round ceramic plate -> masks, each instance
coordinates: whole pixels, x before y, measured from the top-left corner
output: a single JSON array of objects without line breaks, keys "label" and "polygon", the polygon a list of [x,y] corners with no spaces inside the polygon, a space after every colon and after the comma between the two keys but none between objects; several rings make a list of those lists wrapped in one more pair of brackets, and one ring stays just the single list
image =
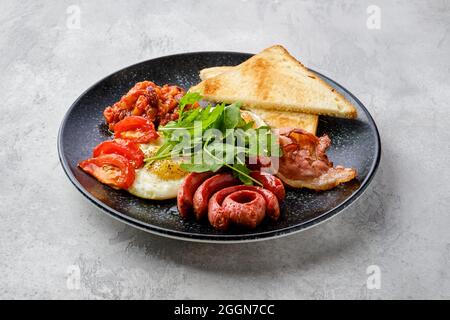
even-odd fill
[{"label": "round ceramic plate", "polygon": [[358,119],[351,120],[328,117],[320,117],[317,135],[327,133],[333,141],[328,153],[329,158],[337,165],[356,168],[358,173],[357,179],[326,192],[316,192],[305,190],[287,190],[287,195],[282,207],[282,214],[277,222],[266,221],[254,230],[231,229],[226,232],[215,231],[207,222],[185,221],[179,217],[175,200],[165,201],[153,201],[140,199],[124,191],[116,190],[100,183],[77,167],[79,161],[90,157],[94,147],[101,142],[111,138],[107,130],[102,113],[105,107],[114,103],[137,82],[149,79],[159,85],[167,84],[175,84],[187,89],[200,81],[198,74],[201,69],[215,66],[236,65],[249,58],[250,54],[226,52],[198,52],[173,55],[150,60],[130,66],[114,73],[95,84],[82,94],[69,109],[61,125],[58,140],[59,157],[63,168],[70,180],[85,197],[104,212],[119,220],[143,230],[165,236],[186,240],[213,242],[245,242],[273,238],[299,231],[317,224],[339,213],[356,200],[367,187],[374,175],[379,162],[381,149],[379,136],[375,123],[367,110],[357,98],[344,88],[332,80],[318,73],[317,74],[354,104],[358,112]]}]

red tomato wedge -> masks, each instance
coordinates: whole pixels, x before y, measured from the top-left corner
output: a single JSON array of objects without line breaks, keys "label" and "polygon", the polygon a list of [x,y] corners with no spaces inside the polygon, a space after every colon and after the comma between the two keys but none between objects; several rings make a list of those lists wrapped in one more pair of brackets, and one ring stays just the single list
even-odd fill
[{"label": "red tomato wedge", "polygon": [[124,139],[133,141],[137,143],[148,143],[152,141],[157,139],[159,136],[155,129],[154,124],[143,117],[139,116],[129,116],[114,125],[114,130],[115,138]]},{"label": "red tomato wedge", "polygon": [[117,189],[128,189],[133,184],[135,177],[135,170],[132,164],[128,159],[121,155],[115,154],[105,154],[97,157],[86,160],[79,163],[80,168],[97,179],[101,182]]},{"label": "red tomato wedge", "polygon": [[94,149],[93,153],[93,157],[95,158],[105,154],[118,154],[125,157],[133,164],[134,168],[138,169],[143,165],[144,159],[144,154],[137,144],[132,141],[120,139],[114,139],[116,140],[106,141],[101,143]]}]

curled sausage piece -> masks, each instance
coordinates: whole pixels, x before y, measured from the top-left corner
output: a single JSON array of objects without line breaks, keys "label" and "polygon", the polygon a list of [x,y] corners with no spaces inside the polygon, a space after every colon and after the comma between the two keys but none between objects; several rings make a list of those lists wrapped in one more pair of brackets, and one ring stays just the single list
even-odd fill
[{"label": "curled sausage piece", "polygon": [[[270,191],[266,189],[258,187],[251,187],[253,188],[257,188],[257,190],[264,198],[266,202],[266,215],[273,221],[279,220],[278,219],[280,215],[280,211],[279,202],[276,196]],[[250,187],[252,186],[247,186]]]},{"label": "curled sausage piece", "polygon": [[229,220],[236,224],[249,228],[254,228],[261,223],[265,216],[266,206],[266,202],[263,196],[259,192],[248,190],[242,190],[230,194],[223,200],[222,207],[225,212],[229,213]]},{"label": "curled sausage piece", "polygon": [[272,192],[277,198],[279,202],[283,201],[285,197],[285,189],[283,184],[281,180],[273,175],[268,173],[264,173],[260,171],[252,171],[250,174],[251,177],[257,180],[262,183],[264,188]]},{"label": "curled sausage piece", "polygon": [[183,183],[179,189],[177,197],[177,205],[180,215],[184,218],[188,218],[192,214],[193,210],[193,198],[194,194],[197,189],[206,179],[210,178],[214,174],[211,172],[205,172],[203,173],[191,173],[187,175]]},{"label": "curled sausage piece", "polygon": [[[271,191],[258,187],[252,186],[238,185],[223,189],[215,193],[210,199],[208,207],[208,217],[209,221],[214,228],[221,230],[225,230],[229,227],[230,223],[242,224],[245,226],[254,228],[259,224],[264,217],[266,215],[273,220],[277,220],[280,214],[280,210],[278,201],[275,195]],[[265,202],[265,209],[263,212],[262,217],[259,221],[260,214],[259,211],[262,207],[253,205],[251,200],[248,205],[242,205],[238,214],[233,213],[237,206],[238,205],[231,205],[232,202],[239,202],[239,197],[247,194],[237,195],[237,198],[234,197],[228,198],[227,205],[224,205],[225,199],[230,195],[243,191],[248,191],[256,193],[262,196]],[[257,221],[257,224],[253,224],[252,221]]]},{"label": "curled sausage piece", "polygon": [[234,177],[231,173],[221,173],[213,176],[205,180],[197,189],[194,194],[193,199],[193,207],[195,216],[197,220],[200,220],[207,215],[208,211],[208,203],[213,194],[222,189],[228,187],[239,184],[239,180]]}]

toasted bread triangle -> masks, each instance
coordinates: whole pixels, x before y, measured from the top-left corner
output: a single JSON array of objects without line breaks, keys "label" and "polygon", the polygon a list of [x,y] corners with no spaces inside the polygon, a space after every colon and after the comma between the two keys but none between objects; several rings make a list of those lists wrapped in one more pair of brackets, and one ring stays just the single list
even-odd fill
[{"label": "toasted bread triangle", "polygon": [[355,107],[333,88],[290,55],[286,49],[279,45],[275,45],[266,49],[237,66],[206,79],[188,91],[201,93],[207,100],[230,103],[240,101],[243,106],[253,109],[258,109],[300,112],[348,118],[355,118],[357,114]]},{"label": "toasted bread triangle", "polygon": [[199,75],[201,80],[206,80],[206,79],[214,77],[220,74],[231,70],[235,66],[218,66],[214,67],[207,68],[200,70]]},{"label": "toasted bread triangle", "polygon": [[[268,110],[243,107],[259,116],[265,123],[274,128],[282,128],[286,127],[299,128],[303,129],[313,134],[316,134],[318,123],[318,115],[304,113],[298,112],[286,111]],[[235,67],[233,66],[218,66],[216,67],[206,68],[201,70],[199,74],[201,80],[204,80],[216,76]]]}]

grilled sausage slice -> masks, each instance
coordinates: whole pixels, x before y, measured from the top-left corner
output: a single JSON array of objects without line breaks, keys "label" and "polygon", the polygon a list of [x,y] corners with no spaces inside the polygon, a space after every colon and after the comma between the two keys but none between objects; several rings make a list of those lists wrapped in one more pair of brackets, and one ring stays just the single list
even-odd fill
[{"label": "grilled sausage slice", "polygon": [[272,192],[277,198],[279,202],[283,201],[285,197],[285,189],[283,184],[281,180],[273,175],[268,173],[264,173],[260,171],[254,171],[250,173],[251,177],[257,180],[262,183],[264,188]]},{"label": "grilled sausage slice", "polygon": [[[215,193],[211,198],[208,205],[208,217],[209,221],[214,228],[221,230],[225,230],[229,227],[230,223],[234,223],[243,225],[252,228],[256,227],[266,215],[273,220],[277,220],[280,214],[280,210],[277,197],[270,191],[262,188],[253,186],[238,185],[223,189]],[[261,216],[260,210],[261,208],[259,200],[255,204],[250,197],[250,206],[243,206],[231,205],[231,202],[245,202],[242,196],[246,194],[239,194],[240,191],[245,191],[256,192],[264,198],[265,202],[265,210]],[[234,193],[238,193],[237,197],[230,197],[225,204],[225,199]],[[239,210],[238,214],[234,214],[234,211],[238,208]],[[260,197],[253,196],[255,199]]]},{"label": "grilled sausage slice", "polygon": [[276,196],[270,191],[266,189],[259,187],[254,187],[252,188],[257,188],[257,190],[264,198],[266,202],[266,215],[273,221],[279,220],[278,219],[280,215],[280,209],[278,200]]},{"label": "grilled sausage slice", "polygon": [[263,196],[259,192],[250,190],[241,190],[232,193],[225,198],[222,204],[222,207],[225,212],[229,212],[230,220],[235,224],[243,226],[252,229],[256,228],[261,222],[264,219],[266,211],[266,202]]},{"label": "grilled sausage slice", "polygon": [[209,172],[205,172],[203,173],[191,173],[187,175],[183,183],[179,189],[177,197],[177,204],[178,210],[182,218],[189,218],[193,211],[193,197],[195,192],[202,183],[207,179],[211,177],[215,173]]},{"label": "grilled sausage slice", "polygon": [[197,220],[200,220],[207,215],[208,211],[208,203],[213,194],[222,189],[228,187],[239,184],[239,180],[234,177],[231,173],[221,173],[213,176],[205,180],[198,188],[195,192],[193,198],[193,207],[195,216]]}]

